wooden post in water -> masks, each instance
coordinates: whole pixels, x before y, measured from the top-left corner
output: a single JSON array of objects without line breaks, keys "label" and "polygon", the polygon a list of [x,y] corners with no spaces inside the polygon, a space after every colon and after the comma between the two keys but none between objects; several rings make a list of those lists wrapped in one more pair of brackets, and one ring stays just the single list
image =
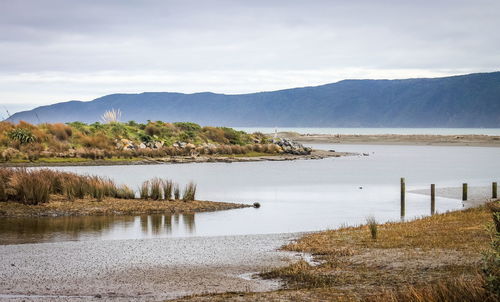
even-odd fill
[{"label": "wooden post in water", "polygon": [[497,182],[493,182],[492,185],[492,198],[497,198]]},{"label": "wooden post in water", "polygon": [[401,185],[401,217],[404,217],[405,215],[405,178],[401,178],[400,187]]},{"label": "wooden post in water", "polygon": [[463,183],[462,190],[462,200],[465,201],[467,200],[467,193],[468,189],[467,187],[467,183]]},{"label": "wooden post in water", "polygon": [[435,213],[435,184],[431,184],[431,215],[434,215]]}]

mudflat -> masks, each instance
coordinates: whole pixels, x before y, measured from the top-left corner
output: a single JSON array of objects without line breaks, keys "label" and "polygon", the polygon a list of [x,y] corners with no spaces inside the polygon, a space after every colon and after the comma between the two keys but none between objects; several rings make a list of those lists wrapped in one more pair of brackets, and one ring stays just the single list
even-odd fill
[{"label": "mudflat", "polygon": [[294,257],[292,253],[275,251],[281,246],[296,238],[299,234],[280,234],[276,235],[258,235],[211,237],[171,238],[135,240],[83,241],[75,242],[5,245],[0,246],[0,301],[161,301],[192,294],[239,291],[266,291],[280,288],[280,282],[253,278],[252,274],[270,267],[281,267]]}]

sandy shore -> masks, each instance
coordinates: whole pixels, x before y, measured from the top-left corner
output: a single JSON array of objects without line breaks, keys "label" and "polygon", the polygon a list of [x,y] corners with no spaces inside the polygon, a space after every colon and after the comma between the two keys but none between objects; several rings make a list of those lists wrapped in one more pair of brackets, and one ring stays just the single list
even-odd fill
[{"label": "sandy shore", "polygon": [[180,156],[160,158],[145,158],[134,160],[96,160],[69,162],[32,162],[0,163],[0,167],[46,167],[69,166],[100,166],[123,165],[136,165],[159,164],[170,164],[219,162],[223,163],[244,162],[275,161],[304,160],[314,160],[332,157],[336,157],[356,155],[356,153],[327,151],[323,150],[314,150],[308,155],[301,155],[285,154],[275,155],[253,156],[234,156],[230,155],[226,156],[197,156],[193,157],[189,156]]},{"label": "sandy shore", "polygon": [[[468,196],[467,200],[463,202],[465,208],[475,207],[486,203],[491,200],[492,191],[491,187],[468,187]],[[436,196],[439,197],[455,199],[462,200],[462,187],[448,187],[442,188],[436,187]],[[418,190],[411,190],[407,193],[414,193],[419,194],[430,195],[430,189],[422,189]]]},{"label": "sandy shore", "polygon": [[141,240],[125,240],[91,241],[11,245],[0,246],[0,301],[158,301],[190,294],[233,291],[267,291],[279,288],[281,283],[274,281],[266,281],[252,278],[253,273],[272,267],[284,265],[295,253],[277,252],[278,248],[300,234],[279,234],[277,235],[260,235],[153,239]]},{"label": "sandy shore", "polygon": [[319,134],[301,134],[289,132],[278,133],[279,137],[292,139],[302,143],[319,143],[342,144],[380,144],[403,145],[438,145],[445,146],[473,146],[500,147],[500,136],[474,135],[398,135],[392,134],[370,135],[341,135]]}]

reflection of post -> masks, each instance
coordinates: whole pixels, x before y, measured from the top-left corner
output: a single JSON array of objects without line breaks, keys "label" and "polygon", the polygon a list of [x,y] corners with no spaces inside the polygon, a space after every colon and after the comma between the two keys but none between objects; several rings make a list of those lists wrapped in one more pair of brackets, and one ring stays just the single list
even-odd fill
[{"label": "reflection of post", "polygon": [[431,215],[434,215],[435,213],[435,184],[431,184]]},{"label": "reflection of post", "polygon": [[467,200],[467,193],[468,189],[467,187],[467,183],[463,183],[462,190],[462,200],[465,201]]},{"label": "reflection of post", "polygon": [[405,178],[401,178],[401,184],[400,182],[401,190],[401,216],[404,217],[405,215]]},{"label": "reflection of post", "polygon": [[195,233],[195,214],[193,213],[189,214],[184,214],[183,217],[184,226],[188,233],[192,234]]}]

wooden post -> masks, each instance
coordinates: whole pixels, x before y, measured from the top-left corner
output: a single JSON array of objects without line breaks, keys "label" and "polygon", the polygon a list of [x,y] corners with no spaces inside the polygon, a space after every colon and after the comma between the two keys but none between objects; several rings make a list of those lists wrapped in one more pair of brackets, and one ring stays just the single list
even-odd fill
[{"label": "wooden post", "polygon": [[462,190],[462,200],[465,201],[467,200],[467,183],[463,183]]},{"label": "wooden post", "polygon": [[497,182],[493,182],[492,185],[492,198],[497,198]]},{"label": "wooden post", "polygon": [[431,184],[431,215],[434,215],[435,213],[435,184]]},{"label": "wooden post", "polygon": [[400,187],[401,185],[401,217],[404,217],[405,215],[405,178],[401,178]]}]

